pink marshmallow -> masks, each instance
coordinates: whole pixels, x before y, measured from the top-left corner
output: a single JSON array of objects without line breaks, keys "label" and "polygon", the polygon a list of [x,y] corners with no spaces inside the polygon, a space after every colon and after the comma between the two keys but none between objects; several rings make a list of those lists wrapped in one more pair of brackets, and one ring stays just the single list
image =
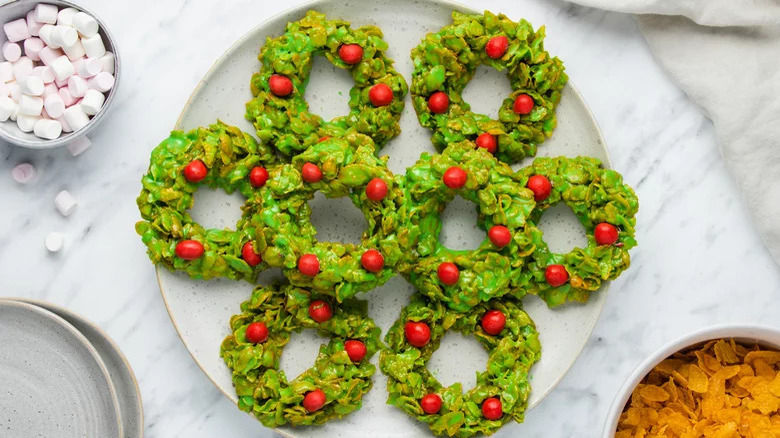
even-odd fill
[{"label": "pink marshmallow", "polygon": [[15,62],[20,58],[22,54],[22,50],[19,44],[7,41],[2,45],[2,53],[5,60],[11,62]]},{"label": "pink marshmallow", "polygon": [[61,116],[55,120],[59,121],[62,126],[62,131],[68,133],[73,132],[72,129],[66,120],[64,116]]},{"label": "pink marshmallow", "polygon": [[104,93],[109,91],[114,85],[115,79],[113,75],[109,73],[105,72],[100,72],[95,77],[89,78],[88,83],[89,88],[99,91]]},{"label": "pink marshmallow", "polygon": [[86,92],[90,87],[85,79],[77,75],[73,75],[68,78],[68,90],[72,96],[80,98],[84,96]]},{"label": "pink marshmallow", "polygon": [[27,24],[26,19],[21,18],[14,21],[4,24],[3,28],[9,41],[15,43],[31,37]]},{"label": "pink marshmallow", "polygon": [[39,55],[41,50],[44,48],[44,43],[40,38],[32,37],[24,40],[24,47],[25,55],[32,59],[34,61],[39,61],[41,60]]},{"label": "pink marshmallow", "polygon": [[54,73],[50,67],[46,66],[35,66],[31,74],[32,75],[41,77],[42,81],[46,84],[50,84],[54,82],[55,78]]},{"label": "pink marshmallow", "polygon": [[58,58],[65,54],[59,49],[53,49],[48,46],[44,46],[38,54],[39,58],[43,64],[48,66],[53,60]]},{"label": "pink marshmallow", "polygon": [[35,20],[35,10],[31,10],[26,16],[26,21],[29,32],[31,36],[38,36],[40,28],[46,23],[41,23]]},{"label": "pink marshmallow", "polygon": [[59,88],[58,93],[67,107],[69,107],[73,105],[79,101],[76,97],[72,96],[68,88],[64,87],[64,88]]}]

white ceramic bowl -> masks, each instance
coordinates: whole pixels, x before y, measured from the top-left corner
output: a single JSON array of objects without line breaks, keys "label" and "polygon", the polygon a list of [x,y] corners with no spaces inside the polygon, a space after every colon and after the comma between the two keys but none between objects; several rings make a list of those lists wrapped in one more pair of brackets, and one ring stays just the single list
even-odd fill
[{"label": "white ceramic bowl", "polygon": [[659,363],[676,352],[706,341],[723,338],[733,338],[738,342],[749,344],[757,343],[764,348],[780,349],[780,328],[747,324],[735,324],[733,325],[718,325],[700,330],[680,337],[670,342],[647,358],[640,366],[636,368],[620,389],[609,410],[603,433],[603,438],[610,438],[614,437],[619,417],[637,384]]},{"label": "white ceramic bowl", "polygon": [[[115,85],[108,93],[103,107],[90,121],[84,128],[72,133],[65,133],[56,139],[48,140],[37,137],[32,132],[26,133],[20,130],[14,121],[0,122],[0,139],[19,146],[34,149],[48,149],[65,145],[86,134],[100,123],[110,110],[120,82],[121,70],[120,58],[115,41],[102,20],[89,10],[79,5],[63,0],[16,0],[8,2],[0,1],[0,25],[23,17],[39,3],[45,3],[55,5],[60,9],[70,7],[83,11],[93,16],[98,22],[100,29],[99,33],[103,39],[106,50],[115,53]],[[0,29],[0,47],[7,39],[5,33]]]}]

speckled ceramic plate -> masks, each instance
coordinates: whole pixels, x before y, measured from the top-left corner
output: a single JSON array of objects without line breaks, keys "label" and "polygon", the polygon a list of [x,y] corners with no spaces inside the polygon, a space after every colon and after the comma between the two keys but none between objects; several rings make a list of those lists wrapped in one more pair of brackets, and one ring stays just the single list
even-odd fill
[{"label": "speckled ceramic plate", "polygon": [[122,352],[116,344],[105,332],[95,325],[82,317],[68,310],[48,302],[24,298],[11,298],[10,300],[28,303],[45,309],[64,319],[83,335],[95,349],[108,371],[118,398],[121,418],[125,438],[143,438],[144,428],[143,406],[140,391],[134,374],[129,363]]},{"label": "speckled ceramic plate", "polygon": [[[424,35],[450,23],[452,10],[470,11],[465,7],[442,1],[378,1],[340,0],[315,2],[292,9],[265,22],[229,48],[206,75],[182,112],[177,128],[188,129],[213,122],[218,118],[253,133],[253,128],[244,118],[244,103],[250,99],[249,78],[259,67],[257,54],[266,37],[283,34],[286,22],[300,19],[308,9],[318,9],[329,17],[346,19],[355,26],[374,24],[381,27],[389,44],[388,55],[395,60],[397,69],[410,81],[412,66],[409,54]],[[194,281],[183,275],[158,268],[160,287],[174,324],[192,356],[217,387],[235,402],[236,398],[227,367],[219,356],[219,345],[228,332],[229,317],[239,311],[239,304],[249,296],[252,286],[248,283],[217,280]],[[533,368],[531,406],[538,404],[557,384],[574,362],[587,342],[605,301],[606,286],[585,305],[574,305],[551,311],[536,297],[526,298],[526,309],[537,323],[543,346],[543,359]],[[303,429],[306,436],[323,437],[410,437],[426,434],[428,430],[394,407],[386,405],[385,377],[377,371],[374,388],[364,397],[364,408],[340,421],[333,421],[322,427]],[[593,156],[609,163],[604,141],[588,107],[571,82],[564,91],[558,114],[559,125],[552,138],[539,147],[539,155]],[[483,370],[487,355],[474,340],[451,334],[428,365],[445,385],[460,380],[467,386],[475,381],[474,371]],[[326,118],[345,113],[351,80],[347,73],[318,58],[315,62],[307,94],[311,109]],[[361,215],[348,201],[315,199],[312,204],[319,240],[355,241],[360,232]],[[381,151],[390,156],[389,167],[397,174],[412,165],[423,151],[434,152],[428,131],[419,125],[409,97],[401,121],[402,133]],[[504,75],[483,66],[463,94],[476,111],[496,115],[501,101],[511,91]],[[454,248],[476,247],[484,238],[484,230],[475,229],[473,207],[465,202],[453,202],[445,213],[444,245]],[[231,227],[239,217],[242,200],[222,194],[200,190],[192,214],[205,226]],[[370,301],[370,314],[384,331],[392,324],[411,292],[407,283],[397,276],[384,286],[363,296]],[[563,209],[555,209],[545,214],[542,226],[547,241],[553,250],[568,252],[575,244],[586,244],[584,232],[571,214]],[[290,377],[312,365],[317,344],[295,337],[285,351],[282,364]],[[510,422],[500,431],[499,436],[514,436],[522,431],[522,425]],[[299,429],[279,429],[282,435],[294,437]],[[279,273],[273,272],[261,277],[262,282]],[[457,350],[457,360],[447,356]]]},{"label": "speckled ceramic plate", "polygon": [[121,423],[117,397],[106,367],[89,341],[64,319],[40,307],[15,301],[0,301],[0,392],[0,436],[12,438],[35,437],[123,437],[123,428]]}]

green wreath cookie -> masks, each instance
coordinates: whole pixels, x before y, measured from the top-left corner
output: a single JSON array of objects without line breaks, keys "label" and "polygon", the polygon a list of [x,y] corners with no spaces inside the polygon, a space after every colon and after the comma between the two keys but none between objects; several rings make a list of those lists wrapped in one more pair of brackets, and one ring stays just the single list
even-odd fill
[{"label": "green wreath cookie", "polygon": [[256,189],[264,184],[267,174],[265,166],[275,163],[275,157],[269,148],[258,144],[251,136],[220,121],[206,128],[202,127],[187,132],[175,131],[152,151],[148,173],[142,177],[143,188],[137,202],[143,221],[138,222],[135,228],[148,248],[148,255],[154,263],[163,265],[172,270],[185,270],[191,277],[206,279],[221,277],[254,281],[257,273],[266,266],[250,241],[255,237],[255,226],[241,220],[234,230],[206,229],[192,219],[188,211],[194,204],[193,195],[202,185],[221,189],[228,193],[238,190],[245,197],[251,197]]},{"label": "green wreath cookie", "polygon": [[[534,248],[533,236],[526,227],[526,222],[535,206],[532,192],[524,187],[520,177],[507,165],[498,161],[484,149],[476,148],[470,140],[452,144],[439,155],[424,154],[416,164],[407,170],[404,187],[406,202],[405,210],[399,215],[402,221],[400,227],[406,234],[402,242],[410,247],[409,259],[403,260],[398,269],[420,292],[432,299],[445,301],[453,310],[465,311],[481,302],[508,293],[510,282],[519,283],[524,261]],[[488,236],[476,250],[450,250],[439,242],[441,227],[440,215],[457,194],[474,203],[478,210],[480,219],[478,225],[485,228]]]},{"label": "green wreath cookie", "polygon": [[[246,222],[255,224],[258,228],[255,242],[265,261],[272,266],[282,267],[291,284],[334,296],[340,301],[352,297],[358,292],[371,290],[387,281],[394,273],[393,269],[403,254],[396,235],[400,229],[396,211],[403,200],[401,189],[394,182],[393,174],[386,168],[386,158],[376,158],[374,144],[368,136],[353,132],[342,138],[332,138],[316,144],[293,158],[292,163],[275,167],[270,173],[268,183],[246,204],[244,216]],[[349,196],[355,206],[363,211],[368,224],[359,244],[320,242],[315,237],[316,231],[310,220],[311,210],[308,203],[318,190],[329,198]]]},{"label": "green wreath cookie", "polygon": [[[398,407],[418,420],[427,423],[435,435],[468,437],[478,434],[490,435],[511,420],[522,422],[531,388],[529,382],[529,369],[540,357],[540,344],[534,324],[519,302],[510,297],[495,299],[478,305],[465,313],[451,311],[441,302],[431,300],[416,294],[386,335],[387,349],[380,352],[380,368],[388,377],[388,403]],[[466,335],[474,335],[487,351],[489,356],[485,372],[477,372],[477,385],[464,393],[461,383],[457,383],[445,388],[425,366],[438,347],[446,330],[454,330]]]},{"label": "green wreath cookie", "polygon": [[[502,14],[497,16],[487,11],[482,15],[469,15],[453,11],[453,24],[446,26],[436,33],[429,33],[412,52],[414,67],[411,86],[412,101],[421,124],[433,130],[432,142],[440,151],[450,143],[468,139],[494,153],[501,161],[514,162],[536,154],[537,145],[549,137],[556,125],[555,109],[560,100],[562,90],[568,79],[561,61],[544,50],[544,26],[535,31],[525,19],[515,23]],[[485,64],[507,73],[513,92],[503,101],[497,120],[489,116],[472,112],[468,103],[463,100],[462,93],[479,66]]]},{"label": "green wreath cookie", "polygon": [[[375,366],[368,361],[380,347],[379,330],[367,315],[367,302],[352,300],[333,306],[302,289],[286,285],[279,288],[258,286],[249,300],[241,304],[241,314],[232,316],[230,324],[232,334],[222,342],[220,355],[231,369],[240,409],[252,413],[268,428],[289,424],[293,426],[320,424],[335,418],[340,418],[360,408],[362,396],[371,388]],[[293,332],[299,332],[304,329],[316,329],[320,335],[331,338],[327,345],[322,345],[313,366],[289,382],[279,367],[281,355]]]},{"label": "green wreath cookie", "polygon": [[638,210],[638,200],[633,190],[623,182],[622,176],[616,171],[603,168],[599,159],[585,157],[572,158],[560,157],[556,158],[536,158],[532,165],[520,170],[519,174],[523,184],[534,190],[537,206],[531,216],[532,222],[537,224],[546,209],[560,202],[567,204],[585,228],[588,238],[587,248],[576,248],[565,254],[557,254],[550,251],[543,239],[542,231],[534,230],[536,248],[529,259],[526,267],[529,271],[530,281],[517,286],[517,295],[523,295],[526,291],[537,294],[551,307],[563,304],[568,301],[586,301],[592,291],[598,290],[603,281],[616,279],[631,264],[628,250],[636,246],[635,233],[635,216]]},{"label": "green wreath cookie", "polygon": [[[327,20],[323,14],[310,10],[301,21],[287,23],[286,33],[280,37],[268,39],[259,56],[262,66],[260,72],[253,75],[250,89],[255,97],[246,106],[246,117],[255,125],[259,139],[273,145],[285,155],[293,155],[304,150],[324,137],[341,135],[350,128],[370,136],[379,147],[400,132],[399,120],[407,87],[405,80],[393,67],[393,61],[385,55],[388,45],[382,38],[382,33],[377,26],[368,26],[352,29],[347,21]],[[350,91],[350,113],[328,122],[310,112],[304,97],[313,59],[316,55],[323,55],[337,67],[349,70],[356,84]]]}]

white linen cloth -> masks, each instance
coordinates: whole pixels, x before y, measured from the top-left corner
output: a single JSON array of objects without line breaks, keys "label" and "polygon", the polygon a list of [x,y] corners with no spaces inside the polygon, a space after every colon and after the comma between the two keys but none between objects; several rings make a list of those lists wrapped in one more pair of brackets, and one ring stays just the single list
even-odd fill
[{"label": "white linen cloth", "polygon": [[636,14],[641,29],[657,59],[681,87],[703,110],[714,123],[722,156],[739,185],[757,227],[776,262],[780,263],[780,0],[572,0],[582,5]]}]

